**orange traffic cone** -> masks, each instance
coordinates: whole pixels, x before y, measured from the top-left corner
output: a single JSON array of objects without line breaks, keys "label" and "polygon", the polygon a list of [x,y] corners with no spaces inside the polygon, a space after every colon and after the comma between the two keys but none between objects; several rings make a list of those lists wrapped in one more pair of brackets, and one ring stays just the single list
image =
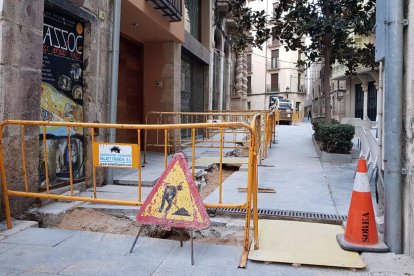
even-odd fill
[{"label": "orange traffic cone", "polygon": [[345,232],[345,234],[337,234],[337,240],[342,249],[355,251],[387,252],[388,248],[384,242],[379,240],[378,236],[373,208],[371,195],[367,173],[367,167],[365,158],[361,158],[358,163],[351,200]]}]

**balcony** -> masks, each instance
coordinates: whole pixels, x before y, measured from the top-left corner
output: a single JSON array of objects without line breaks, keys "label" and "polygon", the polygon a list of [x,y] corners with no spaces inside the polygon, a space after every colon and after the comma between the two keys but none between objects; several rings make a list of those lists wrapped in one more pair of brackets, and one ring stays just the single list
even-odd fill
[{"label": "balcony", "polygon": [[226,13],[228,9],[228,1],[230,0],[217,0],[216,4],[217,12],[220,13]]},{"label": "balcony", "polygon": [[280,41],[276,39],[272,39],[272,40],[267,42],[267,46],[270,48],[278,47],[282,45],[281,44]]},{"label": "balcony", "polygon": [[[341,64],[335,63],[332,68],[332,80],[343,80],[347,79],[348,76],[346,74],[347,68],[346,66]],[[367,73],[372,71],[371,68],[363,66],[358,66],[355,71],[355,74],[362,74]]]},{"label": "balcony", "polygon": [[271,58],[271,59],[267,61],[267,70],[275,70],[280,69],[280,63],[279,59],[275,58]]},{"label": "balcony", "polygon": [[161,11],[162,15],[168,17],[170,22],[177,22],[181,21],[182,17],[182,0],[145,0],[150,2],[153,4],[154,8]]},{"label": "balcony", "polygon": [[277,85],[273,84],[273,87],[271,84],[267,84],[266,87],[266,94],[277,94],[281,93],[280,88],[280,84],[278,83]]}]

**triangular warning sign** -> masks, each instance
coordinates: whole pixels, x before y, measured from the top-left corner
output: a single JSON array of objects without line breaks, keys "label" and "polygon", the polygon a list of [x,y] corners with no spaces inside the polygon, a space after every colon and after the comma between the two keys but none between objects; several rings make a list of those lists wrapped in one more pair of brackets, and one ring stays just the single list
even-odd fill
[{"label": "triangular warning sign", "polygon": [[209,218],[188,167],[184,153],[176,153],[173,157],[168,166],[156,183],[151,192],[147,197],[139,211],[136,217],[137,223],[144,224],[160,225],[167,228],[173,227],[191,229],[202,229],[207,228],[210,224]]}]

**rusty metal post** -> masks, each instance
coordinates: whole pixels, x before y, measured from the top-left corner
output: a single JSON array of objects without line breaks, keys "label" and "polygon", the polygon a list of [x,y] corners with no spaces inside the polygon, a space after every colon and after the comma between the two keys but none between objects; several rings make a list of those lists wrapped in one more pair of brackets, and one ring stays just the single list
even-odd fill
[{"label": "rusty metal post", "polygon": [[195,179],[195,133],[196,135],[195,131],[195,128],[193,128],[192,131],[192,178]]},{"label": "rusty metal post", "polygon": [[3,153],[3,126],[4,125],[0,126],[0,164],[2,189],[3,193],[3,198],[5,211],[7,227],[9,229],[13,228],[12,227],[10,210],[9,197],[5,169]]},{"label": "rusty metal post", "polygon": [[70,184],[70,195],[73,196],[73,181],[72,164],[72,154],[70,132],[70,127],[67,127],[68,145],[69,168]]},{"label": "rusty metal post", "polygon": [[49,192],[49,183],[48,168],[47,151],[46,134],[46,126],[44,126],[43,129],[43,142],[44,152],[45,170],[45,177],[46,191]]},{"label": "rusty metal post", "polygon": [[[96,168],[95,164],[92,164],[93,182],[93,198],[97,199],[96,198],[97,189],[96,180]],[[93,145],[95,141],[94,140],[95,132],[93,126],[91,129],[91,146],[92,144]],[[92,146],[92,156],[94,156],[93,150],[94,152],[94,147]]]},{"label": "rusty metal post", "polygon": [[167,168],[168,150],[168,129],[165,129],[164,132],[164,145],[165,143],[164,152],[164,167]]},{"label": "rusty metal post", "polygon": [[220,142],[219,159],[219,202],[221,205],[222,201],[222,193],[223,189],[222,184],[223,172],[222,174],[223,164],[223,128],[220,128]]},{"label": "rusty metal post", "polygon": [[138,129],[138,167],[138,201],[141,202],[142,200],[142,173],[141,156],[141,131],[142,130]]},{"label": "rusty metal post", "polygon": [[27,170],[27,165],[25,155],[25,140],[24,142],[25,134],[25,126],[21,126],[21,143],[22,159],[23,165],[24,179],[25,191],[28,192],[28,187]]}]

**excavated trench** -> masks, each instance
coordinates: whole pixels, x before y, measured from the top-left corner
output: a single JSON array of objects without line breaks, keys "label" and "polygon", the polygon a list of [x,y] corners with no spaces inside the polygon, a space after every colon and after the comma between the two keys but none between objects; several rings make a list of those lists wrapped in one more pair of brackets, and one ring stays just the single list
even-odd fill
[{"label": "excavated trench", "polygon": [[[40,223],[41,227],[46,227],[71,230],[87,231],[105,233],[129,235],[136,236],[140,227],[135,220],[135,217],[126,214],[121,211],[117,212],[111,211],[110,213],[103,210],[99,210],[90,208],[77,208],[67,212],[59,219],[54,221],[53,224],[48,224],[40,217],[34,218]],[[219,244],[225,244],[240,245],[243,243],[244,225],[244,218],[243,214],[218,215],[214,213],[210,213],[211,226],[207,229],[194,231],[194,239],[200,242]],[[182,236],[179,229],[173,229],[168,230],[155,226],[143,226],[140,236],[156,238],[177,240],[182,239],[187,241],[190,237],[190,231],[184,230]],[[218,187],[219,172],[217,166],[212,166],[203,176],[201,180],[201,189],[200,194],[203,199],[209,195]],[[240,168],[229,166],[223,166],[223,181]]]}]

